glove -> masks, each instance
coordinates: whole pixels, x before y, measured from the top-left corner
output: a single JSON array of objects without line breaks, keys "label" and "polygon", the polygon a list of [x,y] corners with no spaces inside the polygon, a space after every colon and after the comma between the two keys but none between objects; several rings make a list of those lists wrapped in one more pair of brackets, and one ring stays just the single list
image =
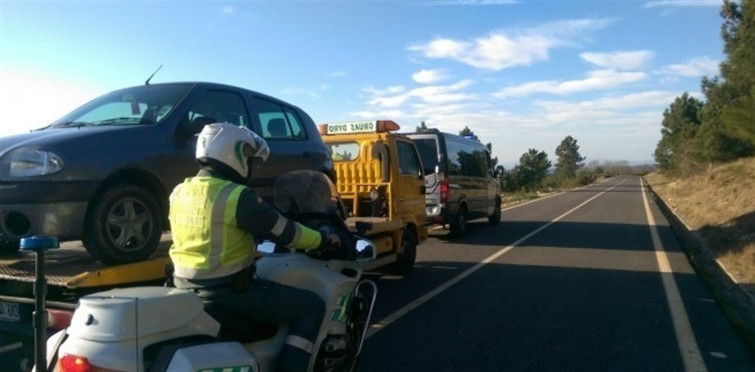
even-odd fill
[{"label": "glove", "polygon": [[330,234],[327,236],[328,240],[328,244],[329,250],[334,251],[341,247],[341,241],[340,237],[336,234]]}]

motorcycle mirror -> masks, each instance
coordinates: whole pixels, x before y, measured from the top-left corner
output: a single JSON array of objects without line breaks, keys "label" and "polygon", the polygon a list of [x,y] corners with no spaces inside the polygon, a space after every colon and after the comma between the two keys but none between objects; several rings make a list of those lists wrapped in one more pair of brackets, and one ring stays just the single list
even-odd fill
[{"label": "motorcycle mirror", "polygon": [[376,251],[373,243],[367,239],[359,238],[356,243],[356,260],[362,264],[373,260],[376,258]]},{"label": "motorcycle mirror", "polygon": [[264,253],[273,253],[275,252],[276,244],[273,242],[268,240],[264,240],[266,241],[263,241],[257,245],[257,251]]}]

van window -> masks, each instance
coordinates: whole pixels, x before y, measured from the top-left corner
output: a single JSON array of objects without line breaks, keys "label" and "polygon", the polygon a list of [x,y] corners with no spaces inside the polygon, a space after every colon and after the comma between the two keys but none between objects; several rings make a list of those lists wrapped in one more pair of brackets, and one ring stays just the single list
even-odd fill
[{"label": "van window", "polygon": [[488,164],[486,152],[482,147],[448,138],[446,142],[447,146],[449,170],[448,171],[449,175],[456,175],[472,177],[486,177],[488,174]]},{"label": "van window", "polygon": [[424,170],[424,174],[432,174],[435,172],[435,168],[438,163],[437,140],[433,138],[420,139],[418,138],[414,138],[412,139],[416,146],[419,153]]},{"label": "van window", "polygon": [[401,141],[397,141],[397,150],[398,158],[399,170],[402,175],[409,175],[420,176],[420,161],[412,147],[409,143]]}]

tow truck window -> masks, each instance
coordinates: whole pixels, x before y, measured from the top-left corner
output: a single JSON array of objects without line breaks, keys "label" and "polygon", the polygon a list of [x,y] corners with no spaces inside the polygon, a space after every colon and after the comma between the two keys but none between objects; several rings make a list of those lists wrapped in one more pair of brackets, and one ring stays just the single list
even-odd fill
[{"label": "tow truck window", "polygon": [[340,142],[338,143],[328,143],[326,144],[330,149],[332,156],[333,161],[350,161],[355,160],[359,158],[359,144],[356,142]]}]

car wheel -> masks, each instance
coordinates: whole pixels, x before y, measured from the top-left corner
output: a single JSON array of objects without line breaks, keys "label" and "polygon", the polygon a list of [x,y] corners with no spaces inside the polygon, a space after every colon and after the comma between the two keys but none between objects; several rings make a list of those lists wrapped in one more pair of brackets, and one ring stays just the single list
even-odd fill
[{"label": "car wheel", "polygon": [[454,221],[450,222],[450,236],[457,238],[464,236],[466,232],[467,226],[467,210],[465,206],[462,206],[459,212]]},{"label": "car wheel", "polygon": [[398,258],[394,265],[394,273],[402,275],[407,275],[412,271],[416,258],[417,245],[415,236],[409,229],[405,229],[402,235],[402,252],[398,254]]},{"label": "car wheel", "polygon": [[496,200],[495,207],[494,211],[492,215],[488,217],[490,225],[495,226],[500,224],[502,211],[501,213],[501,202],[500,200]]},{"label": "car wheel", "polygon": [[162,216],[158,202],[155,197],[144,189],[135,185],[127,184],[121,184],[108,189],[94,200],[87,219],[82,240],[86,249],[92,256],[105,263],[111,264],[133,262],[146,259],[154,252],[159,244],[163,228]]},{"label": "car wheel", "polygon": [[5,256],[9,256],[14,254],[19,250],[20,246],[20,241],[9,241],[1,240],[0,243],[0,255]]}]

